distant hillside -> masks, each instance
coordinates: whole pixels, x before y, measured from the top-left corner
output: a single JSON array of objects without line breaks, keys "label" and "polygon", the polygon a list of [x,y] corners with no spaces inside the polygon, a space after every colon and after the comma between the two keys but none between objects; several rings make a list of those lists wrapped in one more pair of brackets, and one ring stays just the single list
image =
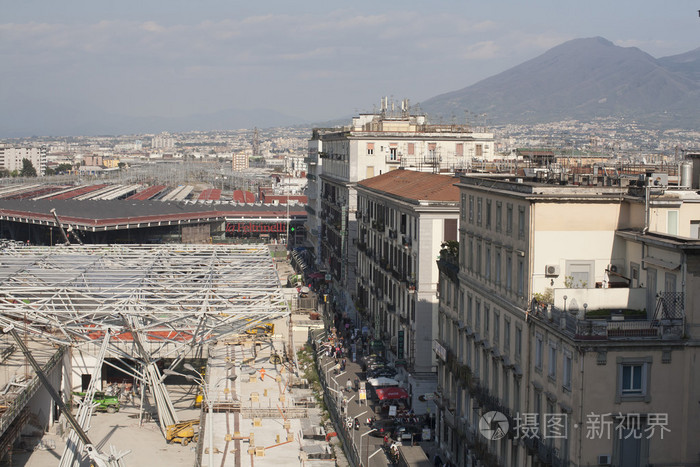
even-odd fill
[{"label": "distant hillside", "polygon": [[[296,125],[303,123],[302,119],[287,115],[268,109],[232,109],[206,114],[196,114],[180,117],[155,116],[151,117],[131,117],[100,112],[93,107],[74,104],[69,107],[48,104],[44,102],[28,103],[24,102],[20,104],[14,104],[17,111],[4,113],[4,117],[0,117],[0,138],[7,138],[33,136],[114,135],[128,134],[157,133],[162,131],[177,132],[240,129],[257,127],[261,128]],[[3,108],[14,108],[9,103]],[[41,108],[41,113],[31,110]]]},{"label": "distant hillside", "polygon": [[465,110],[475,114],[486,113],[490,123],[539,123],[572,119],[586,121],[605,116],[625,117],[653,127],[696,127],[700,122],[700,49],[677,56],[656,59],[637,48],[625,48],[617,46],[605,39],[598,37],[569,41],[553,48],[542,55],[473,85],[456,91],[436,96],[421,103],[421,109],[433,117],[461,116]]}]

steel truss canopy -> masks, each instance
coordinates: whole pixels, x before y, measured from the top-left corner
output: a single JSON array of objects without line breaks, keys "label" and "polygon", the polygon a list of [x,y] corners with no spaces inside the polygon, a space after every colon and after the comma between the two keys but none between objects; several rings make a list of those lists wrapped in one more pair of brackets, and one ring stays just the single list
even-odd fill
[{"label": "steel truss canopy", "polygon": [[100,340],[107,329],[111,330],[112,342],[140,340],[144,342],[194,345],[236,334],[260,323],[288,315],[289,311],[280,289],[280,283],[268,248],[263,245],[101,245],[34,247],[17,246],[0,249],[0,323],[4,326],[14,325],[57,343],[69,345]]}]

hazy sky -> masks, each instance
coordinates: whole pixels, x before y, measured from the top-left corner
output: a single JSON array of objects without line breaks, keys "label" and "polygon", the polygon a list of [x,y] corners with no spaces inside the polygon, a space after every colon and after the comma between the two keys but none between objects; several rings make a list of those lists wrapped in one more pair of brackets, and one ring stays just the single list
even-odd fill
[{"label": "hazy sky", "polygon": [[372,109],[384,95],[418,102],[444,92],[456,90],[526,61],[569,39],[602,36],[620,46],[636,46],[658,58],[688,51],[700,47],[700,2],[687,0],[660,1],[642,0],[530,0],[492,1],[444,0],[305,1],[167,0],[58,0],[0,0],[0,107],[6,113],[24,104],[60,106],[69,102],[127,116],[182,115],[211,112],[231,108],[268,108],[311,120],[334,118]]}]

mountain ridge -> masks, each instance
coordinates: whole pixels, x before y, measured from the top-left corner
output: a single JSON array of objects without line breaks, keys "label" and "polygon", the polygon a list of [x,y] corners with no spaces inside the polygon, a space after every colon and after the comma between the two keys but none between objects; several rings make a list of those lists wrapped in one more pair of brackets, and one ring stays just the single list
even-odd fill
[{"label": "mountain ridge", "polygon": [[552,48],[539,56],[464,88],[435,96],[422,102],[419,106],[432,117],[446,117],[465,109],[474,114],[486,114],[493,123],[543,123],[571,119],[589,121],[602,116],[630,118],[655,126],[696,126],[700,121],[697,109],[700,104],[700,49],[675,56],[658,59],[635,47],[620,47],[601,37],[569,40]]}]

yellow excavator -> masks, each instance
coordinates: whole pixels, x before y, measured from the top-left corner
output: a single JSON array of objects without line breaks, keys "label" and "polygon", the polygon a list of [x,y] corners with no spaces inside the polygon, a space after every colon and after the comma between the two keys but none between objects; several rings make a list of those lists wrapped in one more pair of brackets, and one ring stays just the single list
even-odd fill
[{"label": "yellow excavator", "polygon": [[173,442],[182,444],[182,446],[187,446],[190,441],[197,442],[198,440],[198,433],[195,432],[194,426],[199,424],[199,419],[194,419],[167,426],[166,431],[166,441],[169,443]]}]

